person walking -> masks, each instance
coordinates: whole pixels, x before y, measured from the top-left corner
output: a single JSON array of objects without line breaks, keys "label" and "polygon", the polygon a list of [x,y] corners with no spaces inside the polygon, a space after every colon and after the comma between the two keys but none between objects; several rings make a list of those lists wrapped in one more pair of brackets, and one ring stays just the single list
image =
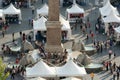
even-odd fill
[{"label": "person walking", "polygon": [[93,71],[90,75],[91,79],[92,80],[94,79],[94,75]]},{"label": "person walking", "polygon": [[116,71],[114,69],[113,74],[113,80],[115,80],[116,76]]},{"label": "person walking", "polygon": [[119,76],[120,76],[119,70],[117,70],[116,73],[117,76],[117,80],[119,80]]}]

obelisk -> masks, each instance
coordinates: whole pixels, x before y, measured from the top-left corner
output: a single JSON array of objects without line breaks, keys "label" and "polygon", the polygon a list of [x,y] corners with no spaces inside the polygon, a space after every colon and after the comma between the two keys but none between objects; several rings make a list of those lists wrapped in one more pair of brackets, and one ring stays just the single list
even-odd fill
[{"label": "obelisk", "polygon": [[63,47],[61,43],[61,24],[59,20],[59,0],[48,0],[49,11],[48,16],[48,21],[46,22],[47,30],[47,42],[45,46],[45,51],[47,52],[54,53],[54,52],[58,53],[62,53],[63,51]]}]

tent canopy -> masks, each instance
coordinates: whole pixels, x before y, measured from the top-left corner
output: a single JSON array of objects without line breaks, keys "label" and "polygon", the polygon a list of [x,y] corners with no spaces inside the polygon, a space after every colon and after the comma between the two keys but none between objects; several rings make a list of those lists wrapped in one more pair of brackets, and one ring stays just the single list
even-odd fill
[{"label": "tent canopy", "polygon": [[19,16],[19,20],[22,20],[21,14],[21,10],[20,9],[16,9],[12,3],[11,3],[8,8],[4,9],[3,12],[4,15],[8,14],[9,15],[13,15],[17,14]]},{"label": "tent canopy", "polygon": [[28,80],[46,80],[46,79],[39,77],[35,78],[27,79]]},{"label": "tent canopy", "polygon": [[37,9],[37,15],[39,15],[39,14],[43,16],[49,15],[48,14],[48,9],[49,9],[47,4],[46,3],[41,7],[43,8]]},{"label": "tent canopy", "polygon": [[82,80],[74,77],[67,77],[69,78],[61,79],[62,80]]},{"label": "tent canopy", "polygon": [[113,29],[118,33],[120,33],[120,26],[116,28]]},{"label": "tent canopy", "polygon": [[41,60],[31,68],[27,68],[26,71],[26,76],[29,77],[51,77],[55,76],[55,72],[54,68],[51,68],[45,63]]},{"label": "tent canopy", "polygon": [[85,12],[83,8],[80,8],[77,4],[73,4],[71,8],[67,9],[66,11],[71,14],[74,13],[72,14],[84,13]]},{"label": "tent canopy", "polygon": [[62,76],[81,76],[86,75],[86,71],[84,67],[80,67],[74,63],[72,59],[70,59],[66,64],[61,67],[57,67],[56,72],[58,77],[59,75],[59,77]]},{"label": "tent canopy", "polygon": [[105,5],[101,8],[99,8],[100,12],[102,16],[106,16],[110,14],[112,10],[113,11],[115,11],[113,12],[117,15],[119,15],[119,13],[117,9],[118,8],[113,7],[110,2],[109,0],[108,0],[106,4],[107,5]]},{"label": "tent canopy", "polygon": [[21,14],[21,10],[20,9],[16,9],[12,3],[11,3],[8,8],[4,9],[3,12],[5,14]]},{"label": "tent canopy", "polygon": [[[35,30],[46,31],[47,30],[46,25],[46,23],[44,23],[48,20],[42,16],[41,18],[35,21],[33,21],[33,29]],[[61,15],[60,17],[60,21],[62,25],[62,30],[66,30],[70,29],[70,25],[68,20],[67,22]]]},{"label": "tent canopy", "polygon": [[103,20],[105,23],[116,22],[120,23],[120,17],[119,17],[116,15],[115,15],[113,11],[107,16],[108,17],[103,18]]},{"label": "tent canopy", "polygon": [[47,29],[45,23],[47,20],[46,18],[42,16],[41,18],[35,21],[33,21],[33,29],[36,30],[46,31]]}]

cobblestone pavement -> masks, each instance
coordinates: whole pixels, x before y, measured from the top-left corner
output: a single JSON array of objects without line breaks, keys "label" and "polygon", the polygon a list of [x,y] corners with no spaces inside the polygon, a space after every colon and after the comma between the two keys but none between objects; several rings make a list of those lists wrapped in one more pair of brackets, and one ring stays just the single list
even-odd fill
[{"label": "cobblestone pavement", "polygon": [[[1,33],[0,36],[0,45],[3,45],[1,44],[6,43],[12,41],[12,34],[14,31],[15,35],[15,39],[19,38],[19,32],[22,31],[26,33],[27,35],[32,29],[33,28],[29,25],[28,24],[28,19],[31,18],[31,19],[34,18],[36,13],[33,15],[32,16],[31,9],[29,8],[23,8],[21,9],[22,13],[22,15],[23,21],[22,19],[22,24],[18,25],[19,24],[10,24],[10,26],[7,31],[4,38],[3,39]],[[92,6],[92,11],[90,8],[91,6],[87,5],[86,6],[82,6],[86,9],[86,12],[85,17],[89,17],[90,19],[90,23],[91,21],[92,25],[90,29],[90,30],[94,30],[94,26],[95,26],[96,19],[99,15],[99,12],[98,7],[96,7]],[[112,80],[112,76],[109,71],[105,72],[106,71],[101,71],[103,72],[96,73],[94,79],[95,80]],[[108,59],[108,52],[106,49],[104,52],[99,54],[97,52],[96,54],[91,56],[92,60],[98,62],[102,60],[104,60]],[[114,50],[117,56],[113,61],[114,61],[118,64],[120,64],[120,53],[119,55],[120,49],[120,45],[116,45],[118,46],[115,46],[111,49]],[[81,29],[80,31],[79,24],[76,30],[74,28],[72,31],[73,36],[77,39],[79,40],[79,39],[82,34]],[[16,55],[8,55],[10,56],[5,56],[4,61],[4,62],[8,63],[9,62],[14,62],[16,57]],[[99,34],[95,35],[96,40],[106,40],[106,36],[102,34]],[[41,1],[42,0],[38,0],[38,2],[34,4],[35,8],[40,8],[42,6]],[[61,14],[65,16],[65,13],[66,7],[60,7],[61,13]],[[14,80],[23,80],[23,77],[22,77],[18,75],[17,75]],[[87,75],[82,79],[87,80],[91,80],[89,75],[89,74]],[[70,48],[71,44],[71,42],[68,42],[64,45],[67,45],[66,48]],[[86,43],[91,43],[91,39],[88,39],[90,40]],[[90,0],[92,1],[90,2],[94,4],[94,0]],[[44,0],[44,4],[46,2],[47,4],[47,0]],[[9,78],[6,80],[10,80],[10,76]],[[0,52],[1,55],[3,53],[1,52]],[[89,33],[89,30],[88,31]]]}]

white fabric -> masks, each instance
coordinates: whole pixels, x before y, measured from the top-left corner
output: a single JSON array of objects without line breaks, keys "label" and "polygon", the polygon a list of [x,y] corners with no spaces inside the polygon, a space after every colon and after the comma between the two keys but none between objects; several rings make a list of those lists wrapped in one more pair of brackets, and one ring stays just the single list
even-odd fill
[{"label": "white fabric", "polygon": [[57,76],[60,76],[58,77],[63,76],[69,76],[67,77],[72,76],[82,76],[86,75],[86,71],[84,67],[80,67],[77,65],[71,60],[69,60],[66,64],[60,67],[57,67],[56,70]]},{"label": "white fabric", "polygon": [[9,14],[11,15],[18,14],[19,16],[20,21],[22,19],[21,16],[21,10],[20,9],[16,9],[12,3],[11,3],[8,8],[4,9],[3,12],[4,15]]},{"label": "white fabric", "polygon": [[33,29],[35,30],[46,31],[47,29],[45,23],[47,20],[46,18],[42,16],[41,18],[35,21],[33,21]]},{"label": "white fabric", "polygon": [[84,13],[85,12],[83,8],[80,8],[77,4],[73,4],[71,8],[67,9],[67,13],[69,14],[73,14]]},{"label": "white fabric", "polygon": [[113,7],[110,2],[111,1],[107,1],[106,5],[105,5],[101,8],[99,8],[100,12],[102,16],[106,16],[110,14],[112,10],[113,11],[115,11],[113,12],[117,15],[119,15],[117,8]]},{"label": "white fabric", "polygon": [[26,77],[54,77],[55,75],[55,69],[54,68],[50,68],[48,65],[41,60],[31,68],[26,68]]},{"label": "white fabric", "polygon": [[40,58],[40,54],[39,56],[40,52],[37,48],[36,50],[30,51],[29,52],[31,55],[30,54],[31,58],[30,56],[32,63],[33,63],[37,62]]},{"label": "white fabric", "polygon": [[118,22],[119,24],[120,20],[120,16],[119,18],[116,14],[115,16],[115,13],[112,11],[107,17],[103,18],[103,21],[106,23],[114,22]]},{"label": "white fabric", "polygon": [[0,9],[0,19],[1,17],[4,22],[5,20],[5,18],[3,14],[3,9]]},{"label": "white fabric", "polygon": [[[33,26],[34,32],[35,34],[37,30],[44,31],[46,31],[47,30],[46,25],[46,23],[44,23],[48,20],[42,16],[41,18],[35,21],[33,21]],[[61,15],[60,17],[60,21],[62,26],[61,29],[69,32],[67,34],[67,39],[70,39],[71,37],[71,33],[72,35],[70,26],[69,21],[65,20]],[[34,38],[35,40],[35,37]]]},{"label": "white fabric", "polygon": [[37,10],[37,18],[39,18],[39,15],[43,16],[47,16],[48,14],[48,9],[49,9],[47,4],[44,4],[42,8],[38,9]]},{"label": "white fabric", "polygon": [[116,28],[113,29],[118,33],[120,33],[120,26]]},{"label": "white fabric", "polygon": [[35,78],[27,79],[28,80],[46,80],[46,79],[39,77]]},{"label": "white fabric", "polygon": [[62,80],[82,80],[77,78],[71,77],[67,77],[69,78],[61,79]]}]

